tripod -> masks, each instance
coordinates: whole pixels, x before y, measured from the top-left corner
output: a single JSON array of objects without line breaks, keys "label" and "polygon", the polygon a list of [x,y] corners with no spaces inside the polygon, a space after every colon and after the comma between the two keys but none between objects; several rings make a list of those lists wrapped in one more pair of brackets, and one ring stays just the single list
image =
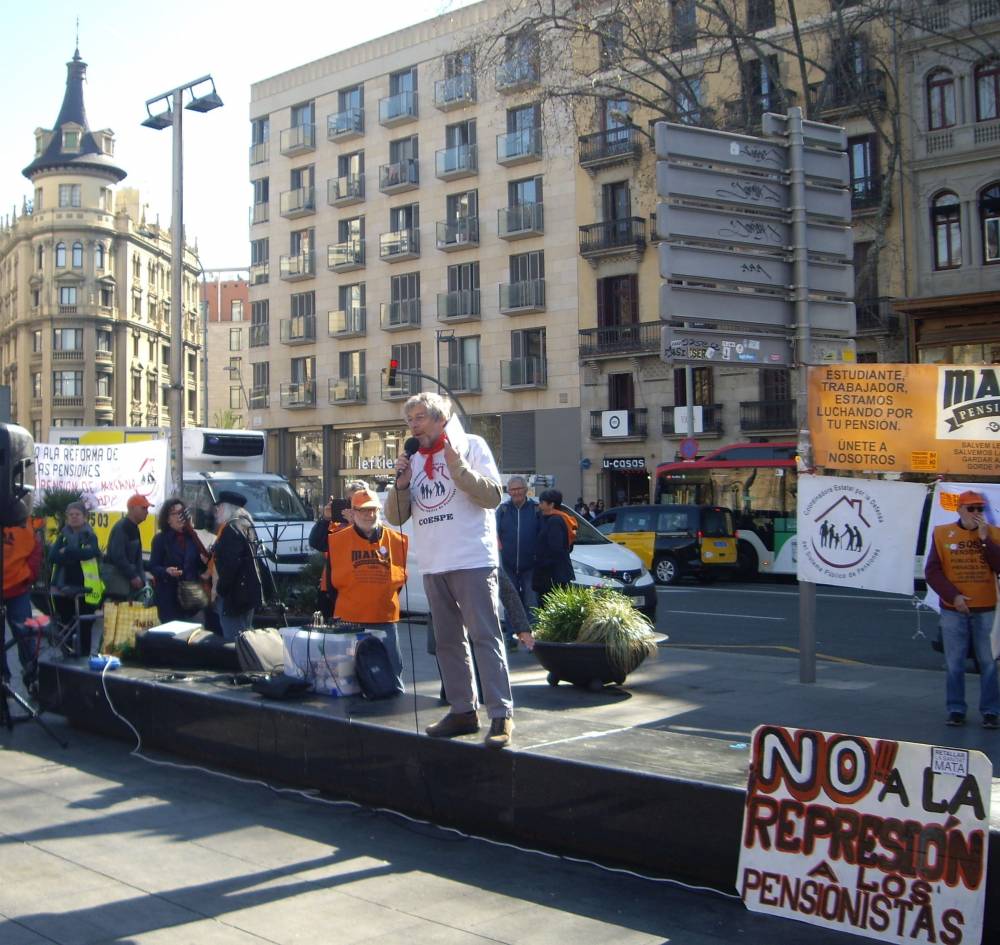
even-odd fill
[{"label": "tripod", "polygon": [[[0,674],[0,726],[5,725],[12,732],[15,723],[30,721],[36,722],[40,728],[63,748],[68,748],[68,744],[41,718],[39,713],[10,685],[7,675]],[[0,594],[0,653],[2,653],[5,672],[7,671],[6,653],[8,646],[6,638],[7,620],[7,610],[6,603]],[[26,715],[14,715],[9,704],[11,699],[25,711]],[[5,541],[0,540],[0,575],[3,574]],[[16,641],[12,640],[11,645]]]}]

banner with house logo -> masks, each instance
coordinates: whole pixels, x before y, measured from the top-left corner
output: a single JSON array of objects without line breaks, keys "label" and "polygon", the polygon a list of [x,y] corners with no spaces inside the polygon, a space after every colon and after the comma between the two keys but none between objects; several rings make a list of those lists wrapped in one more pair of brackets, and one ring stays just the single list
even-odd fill
[{"label": "banner with house logo", "polygon": [[978,751],[765,725],[754,730],[736,888],[749,909],[893,943],[947,943],[951,945],[977,945],[981,942],[987,872],[992,768],[989,757]]},{"label": "banner with house logo", "polygon": [[814,583],[911,595],[913,591],[913,562],[926,489],[922,484],[801,475],[798,481],[797,521],[797,578]]},{"label": "banner with house logo", "polygon": [[817,468],[886,472],[919,472],[958,475],[993,475],[1000,467],[1000,366],[883,364],[817,366],[809,369],[808,412],[814,464]]},{"label": "banner with house logo", "polygon": [[[986,503],[985,516],[989,524],[1000,527],[1000,484],[990,483],[967,483],[947,481],[935,483],[924,544],[922,551],[925,560],[930,547],[933,530],[940,525],[958,522],[958,498],[965,490],[973,490],[983,495]],[[925,605],[940,612],[939,598],[935,591],[928,586],[924,600]],[[1000,609],[996,618],[1000,622]]]}]

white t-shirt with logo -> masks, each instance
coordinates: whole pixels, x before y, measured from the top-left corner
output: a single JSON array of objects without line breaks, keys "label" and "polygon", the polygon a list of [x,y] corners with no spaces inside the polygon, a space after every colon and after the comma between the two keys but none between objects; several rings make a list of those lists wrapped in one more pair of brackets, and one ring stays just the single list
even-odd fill
[{"label": "white t-shirt with logo", "polygon": [[[485,509],[477,505],[453,483],[442,450],[433,454],[433,478],[425,473],[425,456],[419,453],[412,458],[411,469],[410,496],[413,527],[413,548],[423,573],[441,573],[449,571],[498,566],[499,558],[494,509]],[[484,439],[475,435],[468,435],[468,447],[463,458],[473,471],[500,483],[500,476],[494,459]]]}]

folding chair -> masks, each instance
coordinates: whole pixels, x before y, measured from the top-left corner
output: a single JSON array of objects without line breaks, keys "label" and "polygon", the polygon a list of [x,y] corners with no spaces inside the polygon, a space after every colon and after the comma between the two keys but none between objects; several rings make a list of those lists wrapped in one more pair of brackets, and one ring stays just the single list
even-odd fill
[{"label": "folding chair", "polygon": [[[92,628],[100,613],[81,614],[80,605],[86,593],[82,588],[68,588],[63,591],[50,588],[51,618],[47,630],[48,641],[51,646],[64,655],[78,657],[91,654],[82,654],[80,635],[81,628],[88,625]],[[72,599],[72,611],[65,617],[58,603]]]}]

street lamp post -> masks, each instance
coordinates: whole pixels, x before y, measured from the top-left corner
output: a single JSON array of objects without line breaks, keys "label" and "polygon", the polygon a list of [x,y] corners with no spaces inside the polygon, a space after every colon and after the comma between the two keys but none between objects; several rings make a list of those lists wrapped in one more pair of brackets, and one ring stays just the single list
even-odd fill
[{"label": "street lamp post", "polygon": [[[146,101],[147,118],[141,122],[145,126],[158,130],[173,127],[171,246],[172,263],[171,274],[171,345],[169,366],[171,378],[170,397],[172,474],[178,495],[183,485],[183,448],[182,439],[185,381],[183,342],[184,338],[183,325],[184,310],[183,301],[184,240],[183,229],[183,154],[182,121],[184,108],[199,112],[208,112],[224,104],[216,91],[214,81],[209,74],[165,92]],[[166,109],[154,112],[154,107],[166,104]],[[204,92],[205,86],[210,86],[210,90]],[[195,91],[200,88],[204,90],[199,94]],[[188,102],[183,104],[187,92]]]}]

